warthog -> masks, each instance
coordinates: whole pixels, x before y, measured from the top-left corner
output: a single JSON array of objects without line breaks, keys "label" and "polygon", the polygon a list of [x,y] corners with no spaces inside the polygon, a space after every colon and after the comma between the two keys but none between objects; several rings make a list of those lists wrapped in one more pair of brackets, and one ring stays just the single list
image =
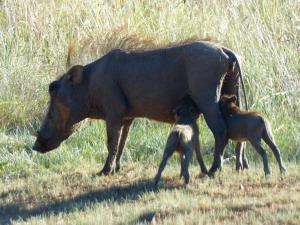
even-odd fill
[{"label": "warthog", "polygon": [[205,165],[203,161],[202,156],[200,151],[199,134],[199,129],[196,120],[200,117],[196,107],[194,106],[192,101],[188,101],[188,97],[184,102],[174,109],[174,114],[176,123],[168,137],[166,146],[164,151],[163,158],[161,162],[157,173],[154,180],[154,185],[156,186],[160,179],[162,173],[166,165],[168,160],[172,155],[175,151],[179,152],[181,159],[181,167],[180,178],[184,176],[185,184],[189,184],[189,173],[188,169],[189,163],[192,157],[193,150],[195,150],[196,156],[201,169],[202,173],[207,173]]},{"label": "warthog", "polygon": [[[279,148],[276,145],[274,139],[272,135],[271,128],[267,120],[262,117],[258,112],[254,112],[242,111],[236,104],[237,99],[235,95],[222,95],[220,101],[220,108],[226,123],[227,127],[227,134],[228,138],[233,140],[242,142],[245,141],[249,141],[256,150],[261,156],[263,160],[264,169],[265,175],[269,175],[270,171],[268,163],[268,159],[266,151],[262,148],[261,143],[262,138],[265,142],[271,149],[278,163],[281,173],[285,172],[285,168],[283,165]],[[237,167],[242,167],[241,155],[236,155],[237,163],[236,161]],[[242,155],[242,152],[238,153]]]},{"label": "warthog", "polygon": [[135,117],[144,117],[163,122],[174,123],[174,118],[172,110],[184,96],[189,95],[197,105],[198,109],[203,115],[215,138],[214,162],[209,172],[214,173],[221,165],[223,152],[226,141],[226,126],[219,109],[218,101],[220,94],[239,94],[239,79],[241,72],[237,58],[232,51],[209,42],[194,42],[177,46],[138,52],[127,52],[120,50],[113,50],[96,61],[84,66],[78,65],[74,66],[57,80],[50,84],[49,91],[51,97],[49,110],[37,136],[33,149],[43,153],[47,152],[59,146],[62,141],[69,137],[72,132],[73,125],[86,118],[104,119],[106,121],[107,133],[108,156],[101,174],[107,174],[120,169],[120,160],[130,126]]}]

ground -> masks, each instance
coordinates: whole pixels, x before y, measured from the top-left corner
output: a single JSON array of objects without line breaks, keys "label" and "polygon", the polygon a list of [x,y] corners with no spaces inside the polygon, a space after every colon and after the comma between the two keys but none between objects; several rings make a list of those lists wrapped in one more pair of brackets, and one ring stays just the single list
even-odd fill
[{"label": "ground", "polygon": [[120,173],[105,177],[95,177],[95,168],[84,166],[72,172],[58,172],[36,171],[32,174],[21,177],[8,177],[2,176],[0,187],[0,224],[135,224],[296,224],[300,223],[300,174],[299,165],[289,163],[287,175],[280,176],[277,167],[273,164],[271,177],[264,178],[263,171],[258,165],[247,171],[240,173],[235,172],[232,165],[225,165],[221,173],[217,174],[215,178],[200,177],[197,165],[191,165],[191,183],[187,186],[183,185],[183,181],[178,179],[179,167],[175,162],[169,164],[163,174],[162,179],[157,189],[153,188],[152,181],[158,165],[143,163],[133,163],[125,165]]}]

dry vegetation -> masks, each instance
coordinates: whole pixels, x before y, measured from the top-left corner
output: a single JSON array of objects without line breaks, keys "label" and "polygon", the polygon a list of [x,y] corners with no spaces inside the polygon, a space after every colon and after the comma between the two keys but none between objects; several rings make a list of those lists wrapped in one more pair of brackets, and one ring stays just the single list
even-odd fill
[{"label": "dry vegetation", "polygon": [[163,180],[158,189],[153,189],[152,179],[157,169],[156,165],[143,166],[139,163],[130,166],[126,166],[121,173],[112,177],[95,177],[91,175],[94,171],[87,167],[71,172],[62,171],[52,174],[47,172],[37,175],[33,175],[28,178],[10,179],[2,179],[0,198],[0,223],[6,224],[10,221],[14,224],[141,224],[158,224],[299,224],[300,218],[300,179],[299,167],[289,166],[289,173],[284,177],[280,177],[277,172],[266,180],[260,171],[253,169],[237,175],[233,169],[233,165],[225,166],[224,171],[214,179],[198,177],[198,167],[192,166],[192,179],[190,184],[186,187],[178,180],[179,164],[169,165],[163,175]]},{"label": "dry vegetation", "polygon": [[[253,0],[168,0],[164,1],[136,0],[132,1],[116,0],[66,0],[2,0],[0,4],[0,183],[0,223],[27,224],[140,224],[153,222],[168,224],[237,224],[300,224],[299,207],[300,111],[300,66],[300,3],[296,0],[257,1]],[[169,45],[173,43],[196,38],[213,40],[233,49],[240,55],[250,107],[264,113],[271,122],[277,142],[281,149],[289,171],[284,179],[279,179],[277,167],[272,168],[273,175],[267,180],[262,177],[262,166],[260,158],[249,148],[246,153],[250,156],[251,170],[241,175],[232,172],[233,165],[226,167],[221,176],[214,179],[195,179],[198,169],[193,165],[193,182],[185,189],[177,179],[178,162],[172,159],[164,176],[166,182],[157,191],[151,190],[149,180],[155,173],[170,126],[146,120],[137,120],[133,125],[123,160],[124,168],[120,174],[110,177],[91,178],[91,174],[102,166],[106,157],[105,136],[105,126],[103,122],[88,121],[57,150],[43,156],[31,151],[33,140],[31,133],[37,129],[45,111],[48,100],[47,90],[49,82],[64,72],[68,47],[72,48],[72,64],[87,64],[114,48],[137,50]],[[212,157],[213,138],[201,117],[200,126],[202,151],[208,165]],[[227,157],[233,154],[233,146],[229,145],[226,152]]]}]

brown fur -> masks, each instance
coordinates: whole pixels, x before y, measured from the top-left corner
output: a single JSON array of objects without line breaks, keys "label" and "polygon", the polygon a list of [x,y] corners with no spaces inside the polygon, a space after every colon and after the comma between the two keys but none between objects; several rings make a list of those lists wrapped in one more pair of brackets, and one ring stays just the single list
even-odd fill
[{"label": "brown fur", "polygon": [[[223,95],[219,102],[220,108],[227,127],[227,137],[232,140],[240,142],[249,141],[261,156],[263,159],[264,169],[265,175],[269,175],[270,171],[268,163],[268,158],[266,152],[261,145],[261,140],[262,138],[265,142],[271,149],[279,165],[280,171],[283,172],[285,171],[282,161],[279,148],[276,145],[274,139],[272,135],[270,126],[267,120],[259,113],[254,111],[250,112],[241,110],[236,104],[237,99],[235,95]],[[242,155],[237,155],[236,158],[240,160]],[[242,150],[241,152],[238,154],[242,154]]]},{"label": "brown fur", "polygon": [[61,121],[62,129],[65,129],[65,127],[69,118],[70,114],[70,111],[68,107],[67,107],[59,101],[56,102],[57,106],[58,110],[59,110]]},{"label": "brown fur", "polygon": [[176,123],[168,137],[167,143],[164,152],[163,158],[156,176],[154,180],[155,187],[160,179],[162,173],[166,165],[167,161],[176,150],[180,154],[181,160],[181,168],[180,177],[184,177],[185,183],[188,184],[189,182],[189,175],[188,166],[192,156],[193,149],[195,150],[197,159],[203,173],[207,173],[207,171],[202,158],[200,150],[199,135],[199,131],[198,126],[196,122],[198,115],[194,110],[195,108],[188,104],[186,105],[181,105],[175,109],[174,115],[176,120]]}]

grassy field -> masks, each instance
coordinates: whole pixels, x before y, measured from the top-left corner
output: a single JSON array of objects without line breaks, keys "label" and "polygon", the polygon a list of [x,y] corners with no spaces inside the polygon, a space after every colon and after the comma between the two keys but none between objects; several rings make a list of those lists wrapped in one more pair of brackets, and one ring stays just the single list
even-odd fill
[{"label": "grassy field", "polygon": [[[203,224],[236,223],[240,220],[246,224],[299,224],[299,213],[300,107],[300,3],[296,0],[255,1],[223,0],[152,1],[148,0],[131,1],[117,0],[106,1],[18,0],[2,0],[0,4],[0,204],[0,223],[14,223],[45,224],[122,224],[149,223],[156,217],[156,224]],[[262,112],[270,121],[276,139],[288,168],[288,173],[282,180],[278,175],[278,170],[274,163],[274,157],[269,154],[273,165],[271,177],[267,180],[262,177],[262,162],[250,146],[247,150],[251,165],[251,170],[239,175],[234,172],[232,161],[216,179],[202,179],[194,177],[199,173],[194,161],[192,168],[193,180],[189,187],[183,187],[177,178],[178,164],[177,158],[171,160],[165,175],[166,182],[157,190],[151,190],[149,180],[155,173],[171,126],[143,119],[136,120],[133,125],[123,159],[124,168],[116,176],[92,178],[91,174],[101,170],[107,154],[106,146],[105,125],[102,121],[84,121],[79,130],[75,133],[56,150],[43,156],[31,150],[34,139],[31,134],[38,128],[46,111],[49,98],[47,92],[49,83],[65,71],[68,48],[72,47],[71,64],[85,64],[98,58],[114,48],[133,49],[153,48],[194,38],[213,40],[234,50],[241,58],[247,95],[251,108]],[[213,137],[204,122],[200,117],[201,145],[206,163],[211,164],[213,152]],[[226,158],[233,155],[233,143],[226,147]]]},{"label": "grassy field", "polygon": [[114,176],[94,178],[91,174],[95,172],[95,164],[80,166],[72,172],[66,172],[62,169],[54,173],[44,170],[27,177],[10,178],[1,180],[0,209],[0,224],[27,224],[101,224],[105,225],[114,224],[244,224],[299,224],[300,218],[300,174],[299,166],[293,165],[288,166],[289,174],[283,177],[278,176],[277,167],[273,167],[274,174],[266,180],[262,173],[262,169],[251,169],[241,174],[237,174],[233,169],[233,165],[226,165],[223,171],[213,179],[198,177],[199,169],[194,164],[191,168],[192,180],[186,188],[179,179],[179,165],[171,164],[166,168],[162,181],[157,189],[153,189],[151,182],[158,165],[152,164],[142,165],[138,163],[133,163],[124,167],[121,173]]}]

